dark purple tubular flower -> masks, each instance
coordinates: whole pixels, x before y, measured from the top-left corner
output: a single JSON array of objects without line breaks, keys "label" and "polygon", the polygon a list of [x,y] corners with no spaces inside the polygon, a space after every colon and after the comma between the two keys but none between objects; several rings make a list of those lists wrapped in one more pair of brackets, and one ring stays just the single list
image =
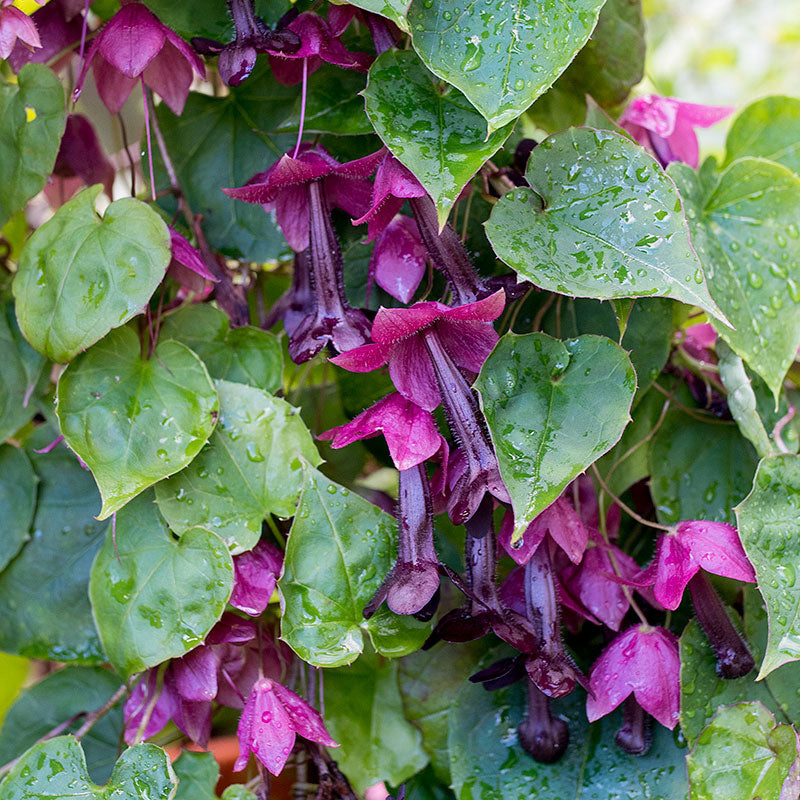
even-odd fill
[{"label": "dark purple tubular flower", "polygon": [[257,174],[243,187],[222,190],[231,197],[263,206],[266,211],[275,211],[278,223],[290,246],[298,253],[308,250],[307,257],[296,259],[295,268],[309,266],[310,296],[304,275],[298,276],[298,284],[284,301],[283,317],[297,300],[306,313],[293,315],[288,326],[290,356],[297,364],[309,360],[328,343],[341,353],[359,346],[369,340],[369,322],[362,312],[350,307],[344,296],[341,249],[331,223],[329,205],[335,205],[352,214],[367,206],[369,193],[368,172],[362,162],[340,164],[322,148],[304,145],[295,156],[285,155],[265,172]]},{"label": "dark purple tubular flower", "polygon": [[299,50],[301,42],[298,35],[280,25],[273,31],[256,15],[253,0],[228,0],[228,6],[235,26],[235,38],[231,43],[225,44],[201,37],[192,38],[192,44],[197,51],[205,55],[219,54],[218,69],[221,79],[230,86],[239,86],[250,74],[255,64],[257,54],[270,51],[291,53]]},{"label": "dark purple tubular flower", "polygon": [[[32,49],[31,43],[20,36],[7,58],[10,66],[16,74],[27,63],[48,63],[56,56],[80,40],[82,28],[82,18],[72,13],[68,3],[63,0],[52,0],[26,19],[34,24],[41,44]],[[0,43],[0,59],[3,48]],[[4,34],[0,33],[0,41]]]},{"label": "dark purple tubular flower", "polygon": [[261,677],[254,685],[241,715],[237,733],[239,739],[240,753],[234,767],[234,772],[245,769],[251,751],[274,776],[280,774],[294,746],[297,734],[313,742],[318,742],[329,747],[339,746],[330,736],[319,713],[300,697],[276,681]]},{"label": "dark purple tubular flower", "polygon": [[535,761],[542,763],[554,763],[561,758],[569,743],[569,728],[565,721],[552,715],[550,698],[541,692],[529,677],[526,682],[528,699],[526,716],[518,727],[517,732],[520,745]]},{"label": "dark purple tubular flower", "polygon": [[455,461],[456,479],[447,481],[452,487],[448,501],[448,511],[453,522],[460,525],[472,516],[487,491],[504,501],[511,502],[500,477],[497,462],[476,397],[462,371],[477,373],[499,337],[490,323],[499,316],[505,304],[504,292],[500,290],[484,300],[454,308],[435,302],[423,302],[406,309],[379,309],[372,328],[373,343],[359,347],[332,359],[333,363],[354,372],[368,372],[388,363],[392,381],[400,393],[420,407],[431,411],[443,403],[450,427],[461,446],[462,457]]},{"label": "dark purple tubular flower", "polygon": [[634,585],[653,586],[655,599],[667,609],[674,610],[680,605],[685,587],[689,586],[698,621],[708,637],[717,657],[717,670],[721,677],[728,679],[740,677],[748,673],[754,666],[754,661],[743,638],[733,625],[718,596],[703,573],[708,572],[750,583],[755,582],[756,576],[741,544],[736,527],[726,523],[693,520],[679,523],[659,538],[653,562],[630,582]]},{"label": "dark purple tubular flower", "polygon": [[229,601],[230,605],[248,614],[258,616],[265,610],[274,592],[283,564],[283,555],[277,547],[261,539],[252,550],[234,556],[234,587]]},{"label": "dark purple tubular flower", "polygon": [[399,472],[398,523],[398,556],[395,564],[363,611],[364,618],[370,618],[385,600],[394,613],[406,615],[417,614],[425,608],[439,589],[438,559],[434,545],[432,504],[427,474],[422,463]]},{"label": "dark purple tubular flower", "polygon": [[205,78],[205,70],[202,62],[187,43],[165,25],[143,4],[134,0],[122,0],[122,7],[97,35],[88,52],[73,93],[74,101],[80,96],[88,69],[92,68],[99,95],[111,114],[119,112],[139,79],[157,94],[175,114],[181,114],[191,85],[193,71],[201,78]]},{"label": "dark purple tubular flower", "polygon": [[301,14],[289,23],[286,29],[299,37],[301,43],[299,48],[292,52],[280,51],[276,48],[268,48],[270,65],[275,79],[285,85],[292,85],[302,82],[304,74],[309,75],[316,71],[325,62],[344,68],[366,73],[373,59],[369,54],[348,51],[331,29],[327,22],[316,14],[307,12]]},{"label": "dark purple tubular flower", "polygon": [[442,438],[431,413],[419,407],[398,393],[391,393],[347,423],[329,430],[319,435],[318,439],[330,441],[333,448],[338,449],[358,440],[382,434],[385,438],[395,467],[400,471],[409,470],[436,454],[442,445]]},{"label": "dark purple tubular flower", "polygon": [[416,177],[384,148],[360,161],[376,172],[371,207],[362,216],[353,220],[354,224],[368,223],[368,242],[376,237],[386,228],[408,199],[415,217],[422,240],[434,265],[441,271],[452,288],[457,305],[469,304],[489,295],[492,291],[478,276],[458,235],[449,223],[439,230],[438,216],[433,202]]}]

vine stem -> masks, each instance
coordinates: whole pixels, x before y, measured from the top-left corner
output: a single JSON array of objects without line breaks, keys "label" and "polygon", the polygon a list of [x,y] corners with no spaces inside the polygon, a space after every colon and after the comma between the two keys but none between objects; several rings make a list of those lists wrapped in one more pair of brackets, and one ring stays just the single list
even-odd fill
[{"label": "vine stem", "polygon": [[610,490],[605,482],[600,475],[596,465],[592,464],[592,468],[594,475],[604,492],[624,511],[631,517],[642,525],[664,531],[671,531],[673,527],[646,519],[632,509]]}]

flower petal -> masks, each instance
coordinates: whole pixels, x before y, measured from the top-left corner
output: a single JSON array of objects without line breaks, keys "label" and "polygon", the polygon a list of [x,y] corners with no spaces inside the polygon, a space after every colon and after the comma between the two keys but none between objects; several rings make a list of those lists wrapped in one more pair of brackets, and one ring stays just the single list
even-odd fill
[{"label": "flower petal", "polygon": [[431,301],[417,303],[408,308],[389,308],[381,307],[376,314],[372,329],[372,337],[375,342],[381,345],[390,345],[411,336],[429,325],[442,316],[447,307],[440,303]]},{"label": "flower petal", "polygon": [[234,586],[229,602],[233,607],[254,616],[260,615],[266,608],[274,591],[283,563],[283,557],[280,549],[262,539],[252,550],[240,554],[234,557]]},{"label": "flower petal", "polygon": [[701,568],[708,572],[746,582],[754,583],[756,579],[755,573],[744,551],[736,528],[731,524],[706,521],[685,521],[677,525],[677,537],[692,555],[693,561]]},{"label": "flower petal", "polygon": [[691,553],[674,534],[665,534],[660,537],[656,550],[656,554],[654,562],[656,566],[656,576],[654,586],[655,597],[659,603],[669,610],[676,610],[681,602],[685,588],[689,581],[700,568],[693,558]]},{"label": "flower petal", "polygon": [[296,732],[304,738],[331,747],[339,747],[329,734],[319,713],[303,699],[280,684],[276,682],[271,685],[277,697],[283,706]]},{"label": "flower petal", "polygon": [[130,3],[123,6],[111,19],[98,35],[100,55],[112,67],[130,79],[139,76],[162,49],[166,40],[166,27],[141,3]]},{"label": "flower petal", "polygon": [[444,317],[437,321],[436,326],[443,345],[454,362],[461,368],[475,373],[479,372],[488,356],[499,340],[499,336],[493,327],[488,323],[477,321],[453,321]]},{"label": "flower petal", "polygon": [[389,373],[393,383],[399,392],[409,400],[424,409],[432,411],[440,404],[441,398],[432,363],[426,348],[420,337],[412,336],[395,345],[389,360]]},{"label": "flower petal", "polygon": [[121,110],[133,89],[137,84],[137,79],[127,77],[110,64],[98,53],[91,62],[91,66],[98,94],[110,113],[115,114]]},{"label": "flower petal", "polygon": [[182,657],[172,661],[169,668],[169,678],[178,694],[185,700],[194,701],[210,701],[217,695],[217,677],[218,661],[212,647],[200,645]]},{"label": "flower petal", "polygon": [[427,252],[420,238],[416,222],[410,217],[398,215],[389,224],[375,243],[369,265],[370,272],[374,273],[378,285],[402,303],[408,303],[414,295],[425,272]]},{"label": "flower petal", "polygon": [[170,109],[178,116],[182,113],[193,78],[191,67],[181,52],[167,40],[164,46],[155,58],[148,64],[143,73],[145,84],[151,88],[155,94],[159,95]]},{"label": "flower petal", "polygon": [[333,363],[351,372],[363,373],[372,371],[386,364],[392,353],[392,347],[378,344],[367,344],[343,353],[329,359]]},{"label": "flower petal", "polygon": [[246,766],[251,750],[273,775],[280,774],[295,743],[296,735],[291,718],[280,701],[274,688],[277,684],[268,679],[262,678],[256,682],[244,707],[237,731],[240,747],[240,754],[234,766],[234,771],[241,771]]}]

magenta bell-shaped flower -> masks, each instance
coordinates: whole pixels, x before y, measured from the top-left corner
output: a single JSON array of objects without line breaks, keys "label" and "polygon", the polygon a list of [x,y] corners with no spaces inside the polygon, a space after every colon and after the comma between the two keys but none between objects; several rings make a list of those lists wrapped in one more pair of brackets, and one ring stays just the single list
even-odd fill
[{"label": "magenta bell-shaped flower", "polygon": [[289,23],[286,29],[297,35],[301,43],[299,48],[293,52],[268,49],[270,66],[276,80],[285,85],[293,85],[302,82],[304,71],[303,59],[305,59],[306,76],[312,74],[326,62],[343,68],[366,73],[373,59],[369,54],[348,51],[331,29],[327,22],[316,14],[307,12],[301,14]]},{"label": "magenta bell-shaped flower", "polygon": [[65,131],[62,137],[52,174],[58,178],[78,178],[88,186],[99,183],[103,184],[105,193],[111,198],[115,173],[114,168],[104,153],[98,137],[90,121],[82,115],[70,114],[67,118]]},{"label": "magenta bell-shaped flower", "polygon": [[672,98],[650,94],[633,100],[628,106],[620,119],[620,125],[628,131],[636,141],[653,152],[663,167],[674,161],[681,161],[694,168],[698,167],[699,150],[697,137],[694,128],[699,127],[709,127],[731,114],[734,108],[725,106],[712,106],[685,102]]},{"label": "magenta bell-shaped flower", "polygon": [[[38,32],[40,45],[34,46],[22,37],[18,37],[12,51],[7,57],[9,65],[14,73],[18,73],[25,64],[30,62],[47,64],[56,56],[80,40],[82,29],[82,17],[79,10],[74,13],[69,3],[64,0],[51,0],[47,4],[33,13],[25,24],[32,22]],[[3,25],[0,20],[0,59],[2,56]],[[4,13],[0,5],[0,19]],[[57,70],[60,61],[52,67]],[[83,2],[80,2],[80,9],[83,9]],[[67,54],[65,58],[69,58],[71,54]],[[19,11],[11,8],[8,10]]]},{"label": "magenta bell-shaped flower", "polygon": [[330,441],[333,449],[338,449],[358,440],[383,434],[395,467],[401,471],[411,469],[436,454],[442,445],[442,437],[430,412],[419,407],[398,393],[388,395],[347,423],[329,430],[319,435],[319,440]]},{"label": "magenta bell-shaped flower", "polygon": [[112,114],[119,112],[139,79],[157,94],[175,114],[181,114],[188,95],[194,72],[200,79],[205,78],[205,69],[202,61],[186,42],[165,25],[143,4],[134,0],[122,0],[123,6],[100,31],[88,51],[73,94],[74,101],[80,96],[88,70],[91,65],[100,98]]},{"label": "magenta bell-shaped flower", "polygon": [[369,264],[367,291],[369,292],[373,278],[378,285],[393,297],[406,304],[410,302],[424,274],[427,260],[427,252],[421,239],[417,225],[412,217],[397,215],[379,235],[375,242]]},{"label": "magenta bell-shaped flower", "polygon": [[277,547],[261,539],[252,550],[234,556],[234,586],[229,602],[231,606],[254,616],[260,615],[266,608],[274,592],[283,564],[283,555]]},{"label": "magenta bell-shaped flower", "polygon": [[274,776],[280,774],[295,743],[297,734],[310,741],[333,747],[339,746],[330,736],[319,713],[300,697],[277,682],[266,678],[260,678],[255,684],[247,700],[240,719],[237,732],[240,752],[233,771],[241,771],[246,767],[251,751]]},{"label": "magenta bell-shaped flower", "polygon": [[639,705],[665,727],[672,729],[678,721],[680,694],[679,672],[680,668],[677,639],[673,634],[662,628],[639,624],[629,628],[615,638],[603,651],[593,666],[589,678],[590,693],[587,698],[587,716],[592,722],[611,712],[632,694]]},{"label": "magenta bell-shaped flower", "polygon": [[14,0],[0,0],[0,59],[7,59],[13,50],[18,40],[30,48],[41,48],[41,42],[36,25],[28,15],[13,6]]}]

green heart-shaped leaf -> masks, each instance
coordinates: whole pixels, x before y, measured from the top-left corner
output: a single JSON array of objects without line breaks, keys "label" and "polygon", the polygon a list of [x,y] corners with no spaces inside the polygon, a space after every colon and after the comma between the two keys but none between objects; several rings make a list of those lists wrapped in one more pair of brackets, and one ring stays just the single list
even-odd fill
[{"label": "green heart-shaped leaf", "polygon": [[189,347],[204,363],[211,378],[247,384],[271,392],[278,390],[282,383],[283,355],[279,339],[268,332],[249,326],[231,329],[228,315],[216,307],[206,304],[190,304],[168,316],[161,327],[159,335],[160,340],[173,339]]},{"label": "green heart-shaped leaf", "polygon": [[701,307],[713,315],[721,314],[709,294],[702,269],[689,241],[689,233],[676,187],[654,159],[628,138],[611,131],[575,128],[551,136],[533,150],[525,173],[531,188],[514,189],[499,200],[486,224],[487,234],[498,256],[525,278],[550,291],[600,299],[660,295]]},{"label": "green heart-shaped leaf", "polygon": [[202,642],[209,631],[222,614],[232,589],[233,573],[232,559],[224,543],[214,534],[201,528],[192,528],[177,541],[163,521],[155,504],[152,491],[137,498],[117,514],[115,533],[109,525],[105,541],[92,566],[89,589],[94,617],[106,655],[120,675],[127,677],[170,658],[178,657]]},{"label": "green heart-shaped leaf", "polygon": [[454,6],[451,0],[413,0],[407,16],[413,35],[413,45],[427,66],[440,77],[460,89],[485,118],[491,131],[513,121],[547,90],[570,63],[592,33],[605,0],[574,0],[568,5],[556,0],[502,0],[490,6],[470,0],[461,6]]},{"label": "green heart-shaped leaf", "polygon": [[429,627],[409,617],[394,614],[384,605],[368,620],[363,619],[363,610],[393,565],[396,550],[397,520],[344,487],[329,481],[315,469],[306,466],[304,487],[287,543],[283,573],[279,583],[282,598],[281,636],[302,659],[316,666],[340,666],[352,662],[364,648],[363,634],[367,634],[378,653],[390,657],[397,657],[417,650],[428,635]]},{"label": "green heart-shaped leaf", "polygon": [[192,752],[184,750],[172,765],[178,780],[178,788],[173,800],[217,800],[215,788],[220,776],[219,764],[212,752]]},{"label": "green heart-shaped leaf", "polygon": [[140,355],[140,344],[134,331],[127,327],[114,330],[99,343],[72,361],[59,379],[56,410],[66,442],[91,469],[101,493],[103,504],[98,519],[104,519],[119,509],[142,490],[188,465],[205,444],[215,425],[218,405],[216,392],[202,361],[184,345],[171,340],[160,342],[151,360],[143,360]]},{"label": "green heart-shaped leaf", "polygon": [[60,736],[37,744],[27,751],[10,773],[2,785],[3,800],[127,800],[171,800],[177,782],[168,757],[164,750],[152,744],[139,744],[125,750],[116,763],[108,783],[104,786],[97,786],[91,780],[87,771],[85,757],[79,742],[73,736]]},{"label": "green heart-shaped leaf", "polygon": [[28,538],[36,504],[36,487],[38,480],[28,458],[23,451],[11,445],[0,445],[0,507],[3,511],[3,533],[0,539],[0,571],[2,571]]},{"label": "green heart-shaped leaf", "polygon": [[251,549],[259,541],[263,519],[270,513],[285,517],[293,517],[303,482],[303,460],[317,466],[321,460],[310,434],[297,410],[284,401],[252,387],[225,381],[217,381],[220,408],[218,424],[207,445],[187,468],[156,486],[156,498],[160,509],[171,528],[179,534],[194,526],[202,526],[218,534],[236,551]]},{"label": "green heart-shaped leaf", "polygon": [[563,342],[540,333],[524,335],[508,334],[503,336],[485,363],[475,384],[495,447],[502,476],[511,496],[515,522],[512,541],[519,539],[530,522],[556,499],[571,480],[584,471],[617,442],[630,418],[629,414],[636,387],[635,374],[628,355],[621,347],[605,337],[586,335]]},{"label": "green heart-shaped leaf", "polygon": [[169,236],[166,225],[157,213],[135,198],[125,198],[110,204],[102,218],[95,212],[95,201],[103,188],[98,185],[84,190],[61,207],[52,218],[38,228],[25,245],[13,286],[18,320],[25,337],[40,352],[59,363],[65,363],[141,311],[162,279],[170,258]]},{"label": "green heart-shaped leaf", "polygon": [[42,189],[53,168],[66,122],[64,91],[54,72],[42,64],[27,64],[20,70],[16,83],[0,83],[0,227]]},{"label": "green heart-shaped leaf", "polygon": [[459,91],[449,87],[443,88],[412,51],[388,50],[378,57],[370,69],[367,87],[364,91],[367,113],[378,134],[392,152],[417,178],[433,199],[442,225],[463,188],[485,161],[495,153],[512,131],[512,124],[507,125],[486,137],[484,121]]},{"label": "green heart-shaped leaf", "polygon": [[733,327],[714,320],[714,327],[735,352],[762,376],[776,397],[800,345],[800,281],[796,275],[800,260],[800,179],[786,167],[760,159],[744,158],[735,162],[720,175],[718,181],[702,182],[700,176],[685,165],[677,164],[670,168],[686,204],[694,246],[701,261],[712,296]]},{"label": "green heart-shaped leaf", "polygon": [[765,602],[769,623],[769,631],[765,656],[760,669],[759,679],[785,663],[800,660],[800,586],[797,582],[797,566],[800,561],[800,520],[797,515],[800,501],[800,456],[788,454],[763,459],[758,466],[751,493],[735,509],[740,538],[748,557],[756,572],[758,585]]},{"label": "green heart-shaped leaf", "polygon": [[385,17],[395,23],[399,28],[405,32],[410,33],[409,23],[406,17],[409,3],[408,0],[356,0],[349,4],[368,11]]},{"label": "green heart-shaped leaf", "polygon": [[800,766],[796,733],[790,725],[777,724],[773,715],[758,701],[736,704],[720,710],[697,739],[687,758],[690,787],[689,800],[780,800],[797,796],[797,771]]}]

